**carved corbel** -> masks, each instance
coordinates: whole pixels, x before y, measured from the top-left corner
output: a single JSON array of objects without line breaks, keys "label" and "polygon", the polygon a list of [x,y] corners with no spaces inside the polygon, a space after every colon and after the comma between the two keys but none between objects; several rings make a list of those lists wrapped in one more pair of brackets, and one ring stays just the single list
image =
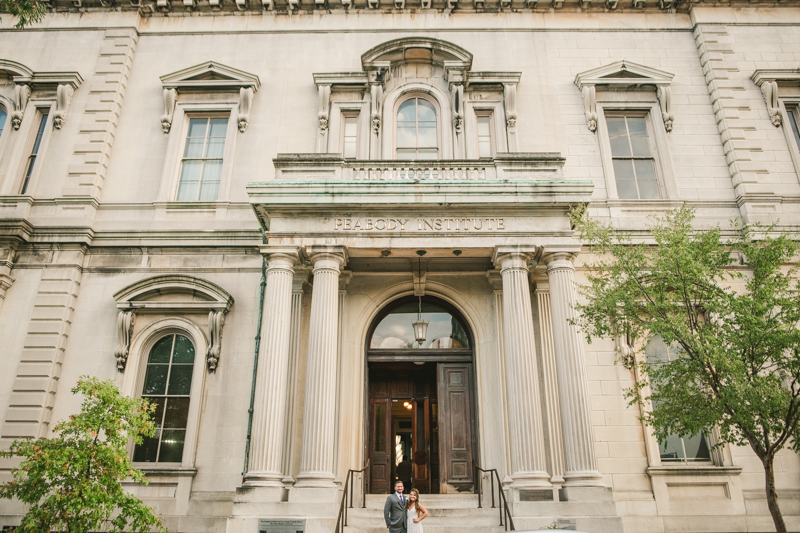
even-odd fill
[{"label": "carved corbel", "polygon": [[563,0],[552,0],[552,7],[555,9],[559,9],[563,7]]},{"label": "carved corbel", "polygon": [[527,0],[526,3],[528,8],[532,9],[536,8],[538,4],[538,0]]},{"label": "carved corbel", "polygon": [[164,113],[161,117],[161,121],[162,129],[165,134],[168,134],[171,128],[175,107],[177,95],[177,90],[173,88],[171,89],[163,89],[163,95]]},{"label": "carved corbel", "polygon": [[246,9],[246,0],[236,0],[236,6],[238,10],[242,10]]},{"label": "carved corbel", "polygon": [[511,0],[500,0],[500,4],[501,8],[507,8],[511,6]]},{"label": "carved corbel", "polygon": [[634,367],[636,361],[635,358],[635,351],[632,345],[632,340],[628,334],[623,333],[615,335],[616,346],[620,361],[626,368],[631,369]]},{"label": "carved corbel", "polygon": [[778,86],[776,81],[764,81],[761,86],[761,90],[765,100],[767,107],[770,119],[773,125],[777,127],[781,126],[782,122],[782,114],[781,116],[778,100]]},{"label": "carved corbel", "polygon": [[378,84],[373,84],[370,89],[371,101],[371,124],[373,133],[377,135],[380,131],[381,125],[381,118],[382,96],[383,87]]},{"label": "carved corbel", "polygon": [[67,111],[72,97],[74,93],[74,90],[72,86],[67,84],[59,84],[57,88],[57,92],[56,109],[53,115],[53,124],[56,129],[61,129],[64,124],[65,124]]},{"label": "carved corbel", "polygon": [[675,4],[675,0],[660,0],[659,5],[659,7],[663,10],[667,10],[673,8]]},{"label": "carved corbel", "polygon": [[31,93],[31,89],[28,85],[16,84],[14,91],[14,108],[11,115],[12,121],[12,125],[15,130],[19,129],[22,121],[27,103]]},{"label": "carved corbel", "polygon": [[183,0],[183,4],[186,9],[195,9],[196,7],[195,0]]},{"label": "carved corbel", "polygon": [[430,9],[432,6],[432,0],[421,0],[421,7],[424,9]]},{"label": "carved corbel", "polygon": [[633,0],[632,3],[632,5],[634,8],[641,9],[645,7],[645,0]]},{"label": "carved corbel", "polygon": [[299,6],[299,1],[297,0],[287,0],[287,4],[289,12],[290,13],[294,12]]},{"label": "carved corbel", "polygon": [[318,85],[318,102],[319,106],[318,117],[320,135],[325,135],[328,129],[329,123],[329,116],[331,85]]},{"label": "carved corbel", "polygon": [[246,131],[249,124],[250,114],[254,92],[252,87],[242,87],[240,90],[239,100],[238,119],[237,123],[239,131],[243,133]]},{"label": "carved corbel", "polygon": [[674,117],[671,111],[671,87],[659,87],[657,93],[658,98],[661,106],[664,125],[667,132],[671,132],[673,128]]},{"label": "carved corbel", "polygon": [[209,311],[209,345],[207,353],[207,364],[209,372],[215,372],[218,365],[221,351],[222,331],[224,323],[224,311]]},{"label": "carved corbel", "polygon": [[262,5],[264,9],[270,11],[274,10],[274,0],[262,0]]},{"label": "carved corbel", "polygon": [[119,339],[119,344],[114,353],[117,363],[117,368],[119,372],[124,371],[126,364],[128,358],[133,328],[135,321],[135,310],[119,311],[117,323]]},{"label": "carved corbel", "polygon": [[8,246],[0,246],[0,304],[5,296],[7,290],[11,287],[15,280],[10,276],[17,258],[17,251],[14,245],[10,245]]},{"label": "carved corbel", "polygon": [[507,127],[512,130],[516,128],[517,115],[516,106],[516,83],[509,83],[504,85],[504,99],[506,115]]},{"label": "carved corbel", "polygon": [[605,5],[606,8],[610,10],[615,10],[617,9],[619,0],[606,0]]},{"label": "carved corbel", "polygon": [[455,8],[457,4],[457,0],[447,0],[446,5],[447,5],[447,9],[451,10]]},{"label": "carved corbel", "polygon": [[342,0],[342,5],[343,7],[346,11],[349,10],[352,5],[352,0]]},{"label": "carved corbel", "polygon": [[583,86],[582,92],[585,108],[585,112],[588,128],[590,131],[595,132],[597,127],[598,116],[596,110],[596,90],[594,86]]},{"label": "carved corbel", "polygon": [[581,9],[587,9],[591,7],[591,0],[580,0],[580,5]]},{"label": "carved corbel", "polygon": [[377,0],[367,0],[367,2],[368,8],[373,9],[377,9],[379,4],[379,1]]},{"label": "carved corbel", "polygon": [[464,113],[463,108],[463,97],[464,85],[459,83],[460,84],[451,84],[454,120],[454,128],[457,133],[461,133],[463,130]]},{"label": "carved corbel", "polygon": [[394,0],[394,4],[396,9],[404,9],[405,7],[405,0]]}]

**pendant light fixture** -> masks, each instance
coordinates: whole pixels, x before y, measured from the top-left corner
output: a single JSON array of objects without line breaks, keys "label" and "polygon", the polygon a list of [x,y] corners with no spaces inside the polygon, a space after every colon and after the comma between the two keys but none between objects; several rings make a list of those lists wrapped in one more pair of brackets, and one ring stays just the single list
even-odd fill
[{"label": "pendant light fixture", "polygon": [[[420,293],[419,298],[418,316],[416,321],[412,323],[416,341],[419,345],[420,348],[426,340],[428,324],[429,323],[422,320],[422,304],[421,295]],[[427,253],[423,250],[418,250],[417,253],[419,257],[418,262],[418,274],[421,279],[421,256]],[[413,265],[412,267],[412,283],[413,281]]]}]

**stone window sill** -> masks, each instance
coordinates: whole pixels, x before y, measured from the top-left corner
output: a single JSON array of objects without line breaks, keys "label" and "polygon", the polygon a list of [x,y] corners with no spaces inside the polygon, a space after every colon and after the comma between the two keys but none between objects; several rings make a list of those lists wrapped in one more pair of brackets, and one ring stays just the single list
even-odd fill
[{"label": "stone window sill", "polygon": [[197,474],[197,469],[177,466],[173,467],[169,466],[147,465],[138,465],[134,464],[134,467],[140,470],[148,477],[162,476],[163,477],[193,477]]},{"label": "stone window sill", "polygon": [[667,466],[657,466],[647,467],[646,472],[651,476],[707,476],[712,475],[735,476],[741,475],[742,467],[726,466],[715,466],[711,464],[701,464],[685,465]]}]

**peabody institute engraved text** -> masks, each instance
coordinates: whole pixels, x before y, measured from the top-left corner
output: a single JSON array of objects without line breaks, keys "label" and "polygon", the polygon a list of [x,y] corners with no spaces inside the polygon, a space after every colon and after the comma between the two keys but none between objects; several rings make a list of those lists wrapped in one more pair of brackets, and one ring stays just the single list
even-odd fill
[{"label": "peabody institute engraved text", "polygon": [[505,219],[501,218],[418,218],[414,219],[396,218],[334,218],[334,231],[486,231],[505,230]]}]

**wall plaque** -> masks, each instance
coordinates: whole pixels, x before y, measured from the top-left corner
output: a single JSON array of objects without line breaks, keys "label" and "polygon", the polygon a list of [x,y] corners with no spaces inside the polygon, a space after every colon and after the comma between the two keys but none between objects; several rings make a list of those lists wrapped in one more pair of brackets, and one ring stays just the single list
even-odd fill
[{"label": "wall plaque", "polygon": [[571,530],[576,531],[576,519],[558,519],[557,524],[558,528],[564,530]]},{"label": "wall plaque", "polygon": [[520,497],[520,501],[524,502],[541,501],[553,501],[553,490],[545,489],[521,489],[519,492]]},{"label": "wall plaque", "polygon": [[258,528],[259,533],[304,533],[306,520],[285,520],[259,519]]}]

